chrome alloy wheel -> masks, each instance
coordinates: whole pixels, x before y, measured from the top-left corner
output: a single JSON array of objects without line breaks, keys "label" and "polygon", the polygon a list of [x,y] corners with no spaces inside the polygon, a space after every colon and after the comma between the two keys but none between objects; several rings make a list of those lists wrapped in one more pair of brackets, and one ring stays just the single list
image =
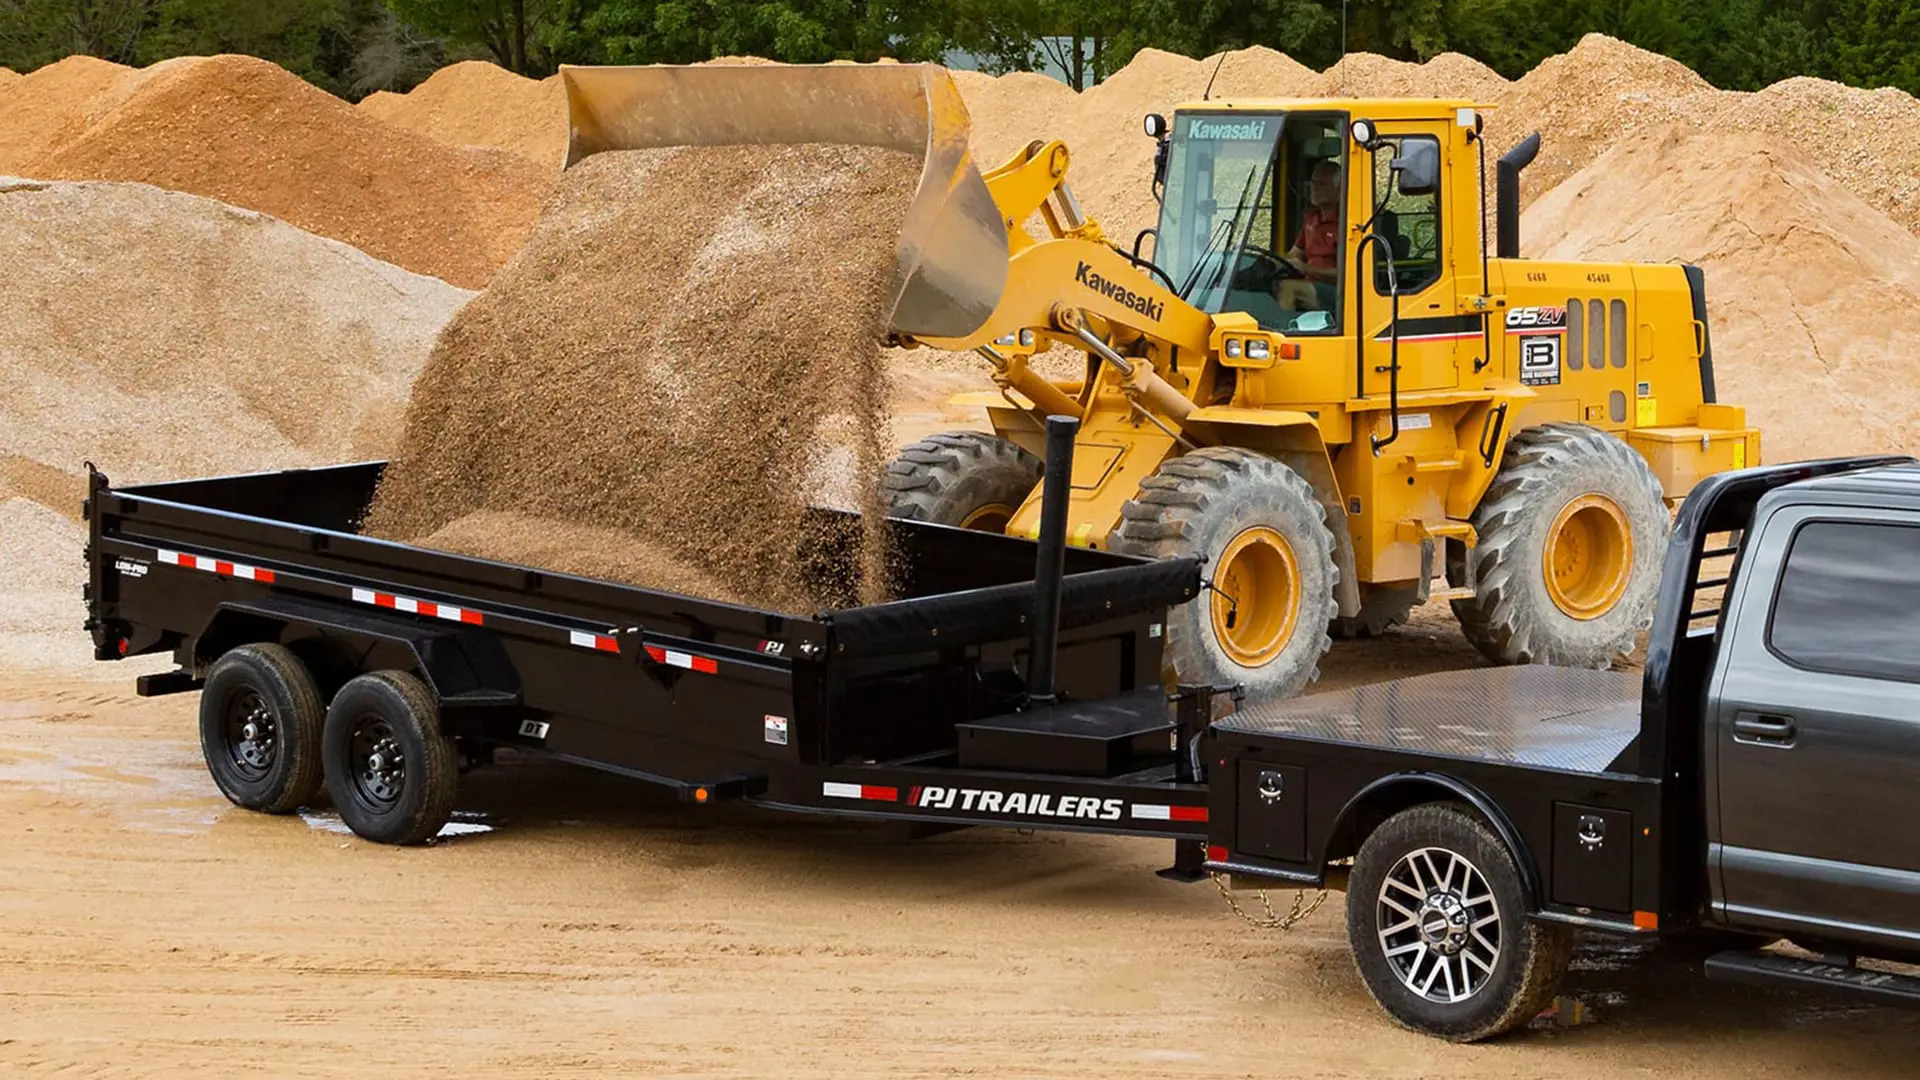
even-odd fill
[{"label": "chrome alloy wheel", "polygon": [[1406,988],[1425,999],[1440,1004],[1454,1004],[1470,999],[1488,984],[1501,954],[1500,911],[1492,889],[1483,873],[1471,861],[1445,848],[1419,848],[1403,856],[1384,877],[1377,899],[1378,936],[1387,963]]}]

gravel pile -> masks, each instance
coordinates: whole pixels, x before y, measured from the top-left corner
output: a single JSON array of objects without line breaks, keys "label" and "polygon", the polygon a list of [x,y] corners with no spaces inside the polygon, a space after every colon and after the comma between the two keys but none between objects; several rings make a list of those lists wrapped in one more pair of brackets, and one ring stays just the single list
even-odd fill
[{"label": "gravel pile", "polygon": [[1920,353],[1920,328],[1893,314],[1920,306],[1920,240],[1796,152],[1763,133],[1703,133],[1682,128],[1644,134],[1624,142],[1533,204],[1522,217],[1523,252],[1533,257],[1609,261],[1691,261],[1705,269],[1718,386],[1723,400],[1743,404],[1764,435],[1763,459],[1773,461],[1910,449],[1920,425],[1920,376],[1911,359]]},{"label": "gravel pile", "polygon": [[365,114],[450,145],[493,148],[517,154],[548,170],[559,170],[564,157],[568,131],[565,97],[558,75],[539,81],[520,76],[487,61],[465,61],[444,68],[404,95],[382,91],[368,96],[356,106]]},{"label": "gravel pile", "polygon": [[31,89],[39,72],[0,93],[37,102],[45,117],[33,126],[42,151],[21,161],[18,147],[7,171],[47,179],[134,181],[201,195],[273,215],[317,234],[347,242],[378,258],[462,286],[479,287],[510,257],[534,222],[552,173],[503,150],[454,148],[380,121],[263,60],[223,56],[172,61],[101,83],[90,66],[75,69],[81,86],[63,97],[54,86]]},{"label": "gravel pile", "polygon": [[[886,595],[877,482],[888,458],[885,363],[879,343],[890,313],[896,239],[921,168],[918,159],[897,152],[839,146],[686,148],[596,155],[567,173],[534,234],[493,285],[448,327],[414,390],[402,448],[377,497],[366,528],[375,535],[420,542],[475,511],[503,512],[626,534],[715,582],[723,595],[788,612],[809,612]],[[835,500],[868,513],[867,558],[855,580],[814,584],[798,568],[812,543],[806,503]],[[639,565],[623,581],[649,587],[672,587]],[[483,539],[466,550],[511,559],[512,549]]]}]

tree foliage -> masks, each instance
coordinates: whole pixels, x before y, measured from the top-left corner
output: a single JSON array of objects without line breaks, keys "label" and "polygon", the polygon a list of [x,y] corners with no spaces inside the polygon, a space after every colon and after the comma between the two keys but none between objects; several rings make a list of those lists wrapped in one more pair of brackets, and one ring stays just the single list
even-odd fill
[{"label": "tree foliage", "polygon": [[1149,46],[1199,57],[1251,44],[1274,48],[1321,69],[1349,50],[1419,61],[1445,51],[1463,52],[1514,78],[1595,30],[1675,58],[1724,89],[1752,89],[1795,75],[1815,75],[1863,86],[1889,85],[1920,93],[1920,0],[0,0],[0,65],[26,71],[76,52],[130,64],[190,53],[246,52],[273,60],[329,89],[352,97],[377,89],[404,89],[444,62],[482,55],[524,75],[543,76],[563,63],[682,63],[745,53],[791,62],[965,57],[992,71],[1047,70],[1082,88],[1104,78]]}]

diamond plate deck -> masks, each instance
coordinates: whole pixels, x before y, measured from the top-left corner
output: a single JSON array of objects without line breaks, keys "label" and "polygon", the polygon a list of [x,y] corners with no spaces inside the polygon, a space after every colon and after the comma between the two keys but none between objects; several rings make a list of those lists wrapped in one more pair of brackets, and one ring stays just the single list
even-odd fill
[{"label": "diamond plate deck", "polygon": [[1292,736],[1429,754],[1596,773],[1606,771],[1640,732],[1640,675],[1533,665],[1439,673],[1250,706],[1215,722],[1219,731]]}]

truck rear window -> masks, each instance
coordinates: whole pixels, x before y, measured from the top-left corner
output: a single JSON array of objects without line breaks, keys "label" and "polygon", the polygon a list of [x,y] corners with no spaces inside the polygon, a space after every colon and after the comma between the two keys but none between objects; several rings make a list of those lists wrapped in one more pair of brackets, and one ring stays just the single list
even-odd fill
[{"label": "truck rear window", "polygon": [[1780,581],[1769,626],[1769,645],[1780,658],[1796,666],[1829,673],[1920,682],[1920,644],[1915,643],[1920,625],[1920,527],[1856,522],[1816,522],[1805,525],[1795,534]]}]

